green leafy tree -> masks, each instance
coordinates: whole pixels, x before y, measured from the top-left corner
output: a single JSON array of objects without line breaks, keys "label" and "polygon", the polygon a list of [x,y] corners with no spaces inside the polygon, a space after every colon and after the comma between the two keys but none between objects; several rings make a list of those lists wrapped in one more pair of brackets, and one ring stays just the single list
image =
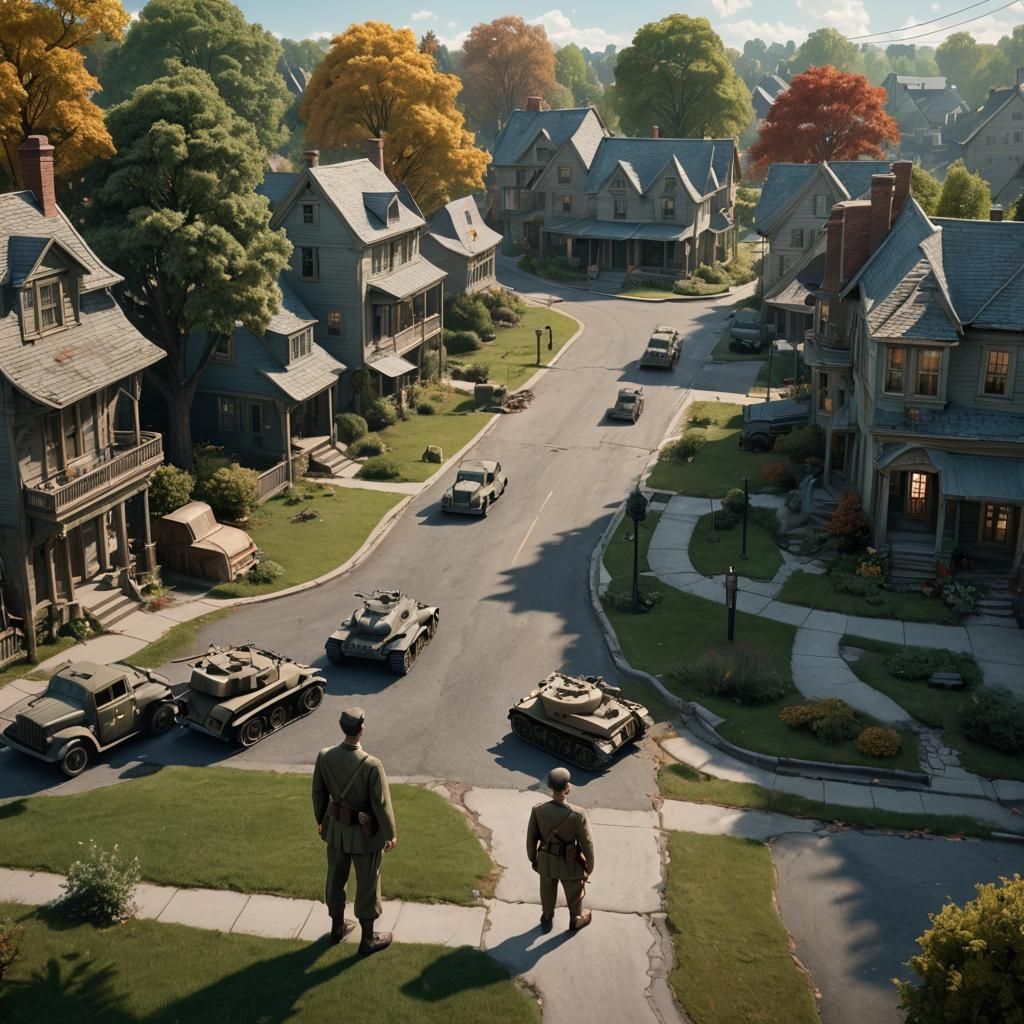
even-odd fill
[{"label": "green leafy tree", "polygon": [[798,74],[810,68],[830,65],[841,71],[859,73],[863,70],[863,62],[857,47],[836,30],[832,28],[824,28],[813,31],[797,51],[790,64],[791,73]]},{"label": "green leafy tree", "polygon": [[1022,192],[1014,203],[1010,206],[1006,212],[1006,219],[1016,221],[1024,221],[1024,192]]},{"label": "green leafy tree", "polygon": [[[169,412],[168,456],[181,469],[193,468],[190,413],[198,381],[218,342],[230,335],[239,321],[256,334],[262,334],[281,300],[277,279],[288,263],[292,247],[282,233],[269,230],[269,204],[254,192],[263,175],[263,156],[252,125],[232,112],[205,71],[180,67],[172,74],[137,89],[129,100],[109,111],[107,121],[116,150],[114,158],[92,164],[87,179],[86,236],[101,258],[124,277],[120,298],[126,313],[138,329],[168,354],[155,366],[151,377]],[[202,339],[198,352],[189,346],[189,335]]]},{"label": "green leafy tree", "polygon": [[918,164],[914,164],[912,168],[911,183],[911,194],[928,216],[935,215],[942,187],[939,181]]},{"label": "green leafy tree", "polygon": [[328,52],[328,47],[322,40],[308,39],[297,41],[284,38],[280,40],[283,57],[291,66],[301,68],[311,73]]},{"label": "green leafy tree", "polygon": [[957,32],[948,37],[935,51],[935,58],[939,69],[949,83],[957,86],[961,95],[970,106],[977,107],[984,101],[990,88],[1010,84],[1013,78],[1006,54],[996,45],[977,43],[969,32]]},{"label": "green leafy tree", "polygon": [[608,44],[603,51],[593,53],[584,47],[582,51],[588,63],[594,70],[600,84],[605,88],[613,84],[615,63],[617,56],[617,47],[613,44]]},{"label": "green leafy tree", "polygon": [[231,110],[253,126],[260,145],[267,151],[273,151],[283,143],[287,133],[283,120],[291,99],[277,67],[283,50],[274,37],[260,26],[248,23],[239,9],[229,0],[149,0],[128,32],[123,44],[109,62],[104,85],[108,105],[126,100],[134,89],[167,73],[169,60],[207,72]]},{"label": "green leafy tree", "polygon": [[555,52],[555,73],[556,81],[566,87],[571,94],[573,103],[578,106],[585,106],[596,102],[603,90],[595,71],[587,62],[580,48],[571,43]]},{"label": "green leafy tree", "polygon": [[868,47],[861,55],[864,75],[873,86],[880,86],[892,69],[890,63],[883,50],[877,47]]},{"label": "green leafy tree", "polygon": [[1004,55],[1010,68],[1024,67],[1024,25],[1016,25],[1009,36],[1004,36],[1000,38],[997,45]]},{"label": "green leafy tree", "polygon": [[965,219],[987,219],[991,208],[991,194],[988,182],[978,174],[971,173],[959,159],[948,170],[938,201],[935,212],[937,216]]},{"label": "green leafy tree", "polygon": [[659,124],[663,136],[681,138],[738,137],[754,119],[748,89],[732,67],[721,39],[714,31],[707,19],[674,14],[659,21],[644,25],[635,34],[632,45],[619,53],[614,70],[618,108],[623,130],[628,134],[646,136],[653,124]]}]

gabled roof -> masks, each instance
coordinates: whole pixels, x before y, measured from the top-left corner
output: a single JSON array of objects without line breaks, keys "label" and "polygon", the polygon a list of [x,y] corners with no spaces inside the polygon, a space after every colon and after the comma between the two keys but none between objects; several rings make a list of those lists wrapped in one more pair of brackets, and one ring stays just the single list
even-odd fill
[{"label": "gabled roof", "polygon": [[55,248],[61,253],[63,258],[74,265],[84,275],[88,270],[77,257],[52,237],[24,236],[11,236],[8,245],[9,267],[9,283],[14,286],[20,286],[32,277],[49,252]]},{"label": "gabled roof", "polygon": [[317,319],[313,317],[305,306],[288,284],[283,275],[280,275],[278,282],[282,298],[281,303],[269,322],[266,331],[284,336],[288,336],[317,323]]},{"label": "gabled roof", "polygon": [[256,192],[268,199],[272,211],[275,211],[280,202],[286,197],[299,177],[301,172],[279,172],[267,171],[262,181],[256,188]]},{"label": "gabled roof", "polygon": [[1016,85],[1011,87],[991,90],[985,104],[977,111],[961,117],[944,133],[944,137],[949,141],[965,145],[972,138],[1008,103],[1017,95],[1024,92],[1024,86]]},{"label": "gabled roof", "polygon": [[283,366],[267,352],[267,364],[256,371],[263,376],[288,399],[297,403],[305,401],[335,384],[338,376],[347,368],[314,341],[310,354]]},{"label": "gabled roof", "polygon": [[809,314],[814,311],[804,300],[820,289],[824,278],[827,237],[825,232],[821,232],[815,238],[810,247],[796,262],[765,294],[764,300],[765,304],[783,308],[798,308]]},{"label": "gabled roof", "polygon": [[520,163],[525,153],[535,142],[539,133],[544,132],[555,150],[572,140],[585,166],[589,167],[600,140],[607,134],[607,130],[594,108],[585,107],[538,111],[514,111],[497,139],[492,156],[492,165],[507,166]]},{"label": "gabled roof", "polygon": [[432,240],[449,250],[465,256],[472,256],[493,248],[500,244],[503,236],[486,225],[473,198],[465,197],[450,202],[438,212],[429,227],[429,235]]},{"label": "gabled roof", "polygon": [[770,73],[763,76],[756,84],[752,90],[752,93],[760,92],[766,97],[769,103],[773,102],[778,95],[788,90],[789,85],[782,77],[774,73]]},{"label": "gabled roof", "polygon": [[616,171],[623,170],[642,195],[668,171],[679,177],[685,188],[695,200],[709,193],[706,187],[710,181],[719,182],[728,180],[730,168],[737,156],[733,139],[604,138],[601,142],[586,179],[584,187],[587,192],[597,193]]}]

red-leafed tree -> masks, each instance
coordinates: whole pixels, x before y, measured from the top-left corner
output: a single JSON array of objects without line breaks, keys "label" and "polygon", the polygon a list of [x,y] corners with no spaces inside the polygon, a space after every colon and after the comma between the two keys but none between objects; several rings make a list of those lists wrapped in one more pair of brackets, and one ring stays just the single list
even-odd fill
[{"label": "red-leafed tree", "polygon": [[886,89],[871,86],[864,75],[842,72],[829,65],[811,68],[792,79],[789,89],[778,96],[761,127],[757,141],[750,149],[751,162],[761,167],[778,162],[814,163],[830,160],[853,160],[862,157],[885,158],[883,143],[898,143],[899,131],[896,121],[885,112]]}]

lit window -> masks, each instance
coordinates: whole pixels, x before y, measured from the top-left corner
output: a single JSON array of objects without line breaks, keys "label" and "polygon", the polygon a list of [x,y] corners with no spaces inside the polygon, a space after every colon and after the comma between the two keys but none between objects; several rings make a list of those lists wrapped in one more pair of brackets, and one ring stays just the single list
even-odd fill
[{"label": "lit window", "polygon": [[569,184],[572,180],[572,170],[571,166],[563,165],[558,165],[558,184]]},{"label": "lit window", "polygon": [[38,307],[39,329],[45,331],[62,323],[61,297],[61,290],[59,282],[55,281],[50,283],[40,285],[38,291]]},{"label": "lit window", "polygon": [[941,350],[920,350],[917,356],[917,365],[915,394],[924,397],[937,397],[939,393],[939,381],[941,366]]},{"label": "lit window", "polygon": [[237,410],[235,398],[222,396],[217,399],[218,407],[218,419],[220,430],[228,432],[235,432],[237,423]]},{"label": "lit window", "polygon": [[1010,364],[1010,352],[1006,350],[991,350],[986,353],[985,372],[983,391],[984,395],[999,396],[1006,396],[1008,387]]},{"label": "lit window", "polygon": [[616,199],[614,202],[614,219],[625,220],[627,215],[627,201],[625,200]]},{"label": "lit window", "polygon": [[982,530],[982,541],[996,543],[1006,543],[1008,537],[1010,520],[1010,506],[1002,504],[993,504],[985,503]]},{"label": "lit window", "polygon": [[906,362],[906,352],[905,348],[889,346],[886,351],[886,363],[884,392],[899,394],[904,394],[904,386]]},{"label": "lit window", "polygon": [[303,247],[300,249],[301,257],[301,275],[303,279],[312,280],[318,279],[319,272],[318,249],[310,247]]},{"label": "lit window", "polygon": [[327,313],[327,330],[329,335],[339,336],[342,332],[342,311],[334,310]]},{"label": "lit window", "polygon": [[928,475],[924,473],[912,472],[909,475],[908,501],[907,512],[911,518],[924,518],[927,511],[928,485]]}]

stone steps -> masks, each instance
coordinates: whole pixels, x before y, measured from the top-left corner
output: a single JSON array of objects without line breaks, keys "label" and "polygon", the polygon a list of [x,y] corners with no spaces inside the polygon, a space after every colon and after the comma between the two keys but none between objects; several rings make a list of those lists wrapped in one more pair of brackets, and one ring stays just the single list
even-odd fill
[{"label": "stone steps", "polygon": [[324,473],[331,476],[341,476],[344,469],[354,462],[335,446],[329,446],[310,453],[310,462],[311,470]]},{"label": "stone steps", "polygon": [[140,604],[116,587],[108,583],[91,587],[88,592],[80,597],[83,608],[100,626],[103,630],[109,632],[119,622],[134,612],[140,610]]}]

